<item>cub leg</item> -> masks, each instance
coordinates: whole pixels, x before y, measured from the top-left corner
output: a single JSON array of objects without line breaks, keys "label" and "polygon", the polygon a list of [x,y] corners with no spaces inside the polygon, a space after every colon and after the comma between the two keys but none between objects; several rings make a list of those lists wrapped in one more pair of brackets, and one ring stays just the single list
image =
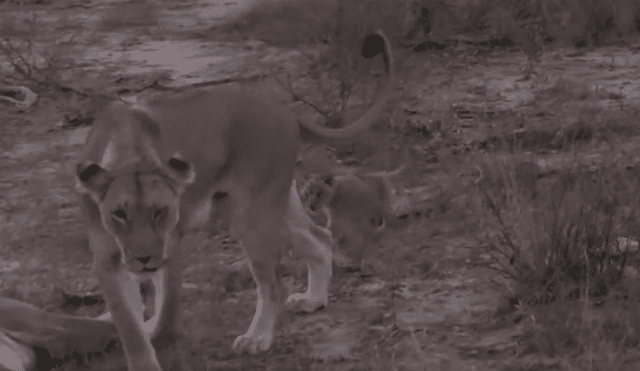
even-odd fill
[{"label": "cub leg", "polygon": [[249,207],[234,207],[230,225],[232,234],[240,240],[249,261],[250,268],[257,286],[257,302],[254,317],[246,333],[237,337],[232,348],[240,353],[245,352],[252,354],[269,349],[273,342],[277,319],[284,303],[285,291],[280,279],[276,275],[276,267],[280,260],[283,247],[290,243],[290,235],[284,219],[284,209],[280,206],[274,206],[274,202],[267,202],[268,205],[258,205],[254,203]]},{"label": "cub leg", "polygon": [[306,292],[293,294],[287,299],[287,307],[292,310],[298,312],[310,313],[326,306],[328,302],[328,294],[330,282],[332,275],[332,253],[333,239],[330,231],[315,224],[302,205],[294,179],[290,191],[287,216],[287,222],[293,237],[293,245],[295,250],[303,256],[308,269],[308,279]]},{"label": "cub leg", "polygon": [[149,338],[143,328],[143,307],[139,283],[135,281],[121,263],[119,250],[113,241],[112,237],[105,232],[94,227],[90,227],[88,235],[90,247],[93,252],[94,258],[93,262],[95,274],[98,280],[108,307],[122,343],[127,362],[128,370],[145,371],[162,371]]}]

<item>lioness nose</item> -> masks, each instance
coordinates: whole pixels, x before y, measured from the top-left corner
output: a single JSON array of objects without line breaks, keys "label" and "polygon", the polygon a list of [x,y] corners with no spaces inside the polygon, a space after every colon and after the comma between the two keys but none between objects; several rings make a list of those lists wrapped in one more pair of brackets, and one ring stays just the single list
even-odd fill
[{"label": "lioness nose", "polygon": [[135,259],[142,263],[144,265],[145,265],[151,261],[152,257],[153,256],[145,256],[143,257],[136,257]]}]

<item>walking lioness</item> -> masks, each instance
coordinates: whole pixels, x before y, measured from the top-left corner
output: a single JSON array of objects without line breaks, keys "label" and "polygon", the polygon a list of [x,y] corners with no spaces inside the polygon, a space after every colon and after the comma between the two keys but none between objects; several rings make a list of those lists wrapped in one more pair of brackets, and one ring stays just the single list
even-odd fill
[{"label": "walking lioness", "polygon": [[[129,371],[157,371],[161,369],[150,340],[167,341],[178,334],[179,292],[181,285],[181,263],[180,240],[188,230],[208,223],[223,201],[229,210],[228,225],[233,235],[241,241],[257,286],[257,304],[254,317],[246,333],[235,340],[234,349],[254,353],[268,349],[273,341],[277,317],[285,302],[285,292],[276,274],[282,248],[292,243],[305,259],[308,269],[308,286],[306,292],[290,295],[285,303],[297,311],[310,312],[327,305],[329,284],[332,273],[331,232],[314,224],[302,206],[293,178],[301,131],[319,138],[334,139],[351,136],[368,128],[379,116],[392,91],[394,79],[394,64],[389,44],[382,31],[365,39],[363,54],[375,55],[370,48],[381,50],[385,62],[387,78],[378,97],[370,109],[356,122],[341,129],[328,129],[297,121],[284,109],[235,89],[223,87],[199,89],[157,97],[140,104],[112,103],[97,119],[88,137],[84,156],[77,167],[78,182],[87,219],[89,244],[94,256],[94,268],[110,312],[102,318],[113,320],[121,337]],[[146,321],[140,290],[140,282],[153,281],[155,314]]]}]

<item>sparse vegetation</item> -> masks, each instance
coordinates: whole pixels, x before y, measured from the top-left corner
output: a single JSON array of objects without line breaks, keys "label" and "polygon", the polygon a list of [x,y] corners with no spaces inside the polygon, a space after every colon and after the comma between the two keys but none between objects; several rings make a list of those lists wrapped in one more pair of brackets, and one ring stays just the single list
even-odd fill
[{"label": "sparse vegetation", "polygon": [[368,0],[355,3],[341,0],[322,1],[318,0],[284,1],[272,0],[261,2],[221,27],[213,29],[238,32],[279,45],[298,45],[302,43],[333,42],[336,34],[362,36],[362,31],[368,32],[372,26],[384,28],[393,39],[400,41],[414,38],[420,32],[441,37],[463,34],[490,37],[494,46],[510,46],[522,42],[523,26],[534,21],[539,23],[545,42],[556,41],[577,46],[598,45],[609,42],[617,38],[625,38],[637,33],[638,18],[640,14],[640,4],[634,0],[593,1],[589,0],[549,0],[511,1],[489,0],[474,1],[462,0],[419,0],[403,2],[398,4],[375,0]]},{"label": "sparse vegetation", "polygon": [[38,14],[33,12],[25,17],[3,17],[0,24],[0,54],[9,64],[10,70],[5,72],[4,79],[9,77],[31,83],[52,84],[60,81],[63,70],[70,68],[71,60],[65,56],[65,47],[74,43],[77,33],[64,40],[57,40],[53,45],[45,45],[47,41]]},{"label": "sparse vegetation", "polygon": [[596,168],[575,163],[552,174],[543,174],[536,162],[489,156],[480,165],[482,175],[478,184],[483,222],[480,227],[484,236],[480,242],[487,248],[480,253],[483,262],[510,280],[509,291],[500,314],[511,313],[510,320],[526,326],[518,353],[523,356],[534,353],[544,357],[577,357],[569,363],[573,369],[598,369],[615,366],[621,369],[624,362],[617,355],[625,354],[638,346],[636,311],[639,307],[635,268],[638,250],[638,205],[640,190],[637,169],[624,167],[607,156],[603,156]]}]

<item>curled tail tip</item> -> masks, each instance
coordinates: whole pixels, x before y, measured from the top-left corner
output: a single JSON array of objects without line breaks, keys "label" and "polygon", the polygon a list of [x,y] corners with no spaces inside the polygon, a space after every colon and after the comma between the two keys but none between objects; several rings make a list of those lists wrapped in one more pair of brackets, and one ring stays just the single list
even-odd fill
[{"label": "curled tail tip", "polygon": [[371,58],[381,53],[383,59],[387,76],[386,81],[382,87],[378,96],[372,105],[361,117],[351,124],[339,129],[330,129],[318,127],[299,120],[299,125],[301,128],[301,137],[306,140],[312,138],[316,140],[321,139],[338,140],[352,137],[361,133],[371,126],[379,117],[385,105],[391,97],[395,79],[395,66],[392,48],[383,31],[380,29],[374,33],[365,37],[362,47],[362,55],[366,58]]},{"label": "curled tail tip", "polygon": [[363,42],[361,53],[363,57],[368,59],[372,58],[378,54],[387,52],[388,45],[388,41],[382,29],[378,29],[375,33],[366,36]]}]

